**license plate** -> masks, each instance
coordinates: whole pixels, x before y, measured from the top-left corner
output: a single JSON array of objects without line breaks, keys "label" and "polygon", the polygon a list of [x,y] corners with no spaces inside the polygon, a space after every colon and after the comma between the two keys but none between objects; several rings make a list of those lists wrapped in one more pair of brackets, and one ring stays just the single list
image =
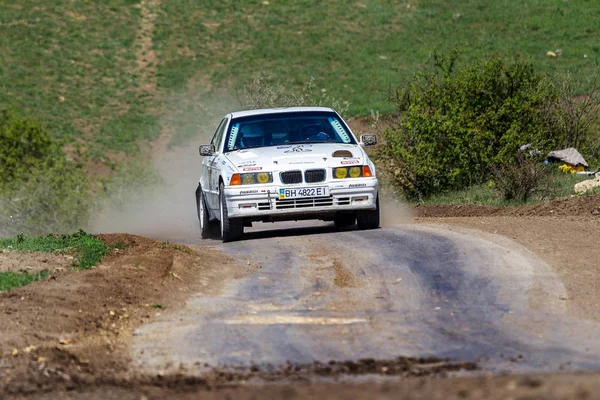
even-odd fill
[{"label": "license plate", "polygon": [[308,188],[289,188],[279,190],[279,199],[293,199],[297,198],[318,197],[325,197],[329,196],[329,187],[312,187]]}]

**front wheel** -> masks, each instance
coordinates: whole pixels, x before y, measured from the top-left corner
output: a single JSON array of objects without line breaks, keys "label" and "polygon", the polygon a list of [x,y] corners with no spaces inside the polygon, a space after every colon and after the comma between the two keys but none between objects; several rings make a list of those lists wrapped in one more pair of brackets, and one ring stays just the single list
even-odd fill
[{"label": "front wheel", "polygon": [[224,185],[225,184],[221,183],[219,188],[220,210],[220,215],[221,237],[223,242],[227,242],[234,241],[241,239],[243,235],[243,220],[239,218],[229,218],[228,213],[224,190]]},{"label": "front wheel", "polygon": [[380,216],[379,201],[377,196],[376,203],[376,210],[360,211],[357,216],[357,222],[358,228],[362,230],[375,229],[379,228],[380,224]]},{"label": "front wheel", "polygon": [[197,202],[199,223],[201,236],[202,239],[212,238],[218,235],[218,231],[217,229],[218,225],[214,221],[210,221],[208,211],[204,194],[202,189],[198,186],[198,191]]}]

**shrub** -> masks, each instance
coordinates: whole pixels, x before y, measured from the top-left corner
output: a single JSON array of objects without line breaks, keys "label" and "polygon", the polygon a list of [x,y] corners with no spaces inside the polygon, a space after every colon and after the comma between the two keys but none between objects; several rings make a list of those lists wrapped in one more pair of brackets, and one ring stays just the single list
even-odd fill
[{"label": "shrub", "polygon": [[541,192],[549,192],[551,179],[549,169],[537,156],[521,151],[517,153],[516,160],[512,163],[503,164],[498,166],[492,166],[493,177],[492,180],[496,188],[500,193],[505,201],[510,201],[515,200],[519,202],[526,202],[535,194]]},{"label": "shrub", "polygon": [[399,123],[385,131],[387,145],[382,153],[389,163],[393,182],[401,188],[406,197],[415,199],[484,182],[490,178],[492,166],[506,165],[515,162],[518,148],[528,142],[541,151],[555,148],[565,141],[565,133],[547,113],[555,109],[559,96],[556,87],[550,80],[538,74],[530,63],[520,62],[508,64],[498,57],[477,62],[470,66],[457,67],[458,52],[446,57],[437,54],[433,56],[434,65],[432,69],[418,73],[409,84],[396,88],[390,98],[396,105],[399,116]]},{"label": "shrub", "polygon": [[40,234],[52,232],[61,233],[75,230],[87,224],[91,207],[90,188],[86,172],[80,165],[67,159],[58,142],[52,139],[42,124],[30,118],[17,116],[13,111],[0,111],[0,233],[12,235],[17,233]]},{"label": "shrub", "polygon": [[28,169],[36,165],[39,161],[49,157],[55,156],[60,152],[59,148],[47,132],[41,122],[30,118],[21,118],[11,109],[2,109],[0,115],[0,189],[6,185],[16,180],[20,180],[26,174]]},{"label": "shrub", "polygon": [[[556,77],[559,94],[559,100],[548,114],[554,118],[553,122],[561,132],[564,132],[566,147],[574,147],[584,154],[588,163],[600,161],[600,94],[596,81],[591,84],[584,80],[575,78],[569,74]],[[575,97],[572,93],[582,93],[583,88],[592,88],[587,94]]]}]

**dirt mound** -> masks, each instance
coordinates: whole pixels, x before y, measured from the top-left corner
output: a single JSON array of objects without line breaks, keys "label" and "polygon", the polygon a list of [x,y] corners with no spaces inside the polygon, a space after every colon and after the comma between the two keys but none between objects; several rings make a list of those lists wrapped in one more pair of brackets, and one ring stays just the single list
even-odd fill
[{"label": "dirt mound", "polygon": [[570,216],[600,218],[600,193],[596,195],[564,198],[544,203],[534,205],[513,207],[498,207],[474,205],[453,205],[421,204],[414,207],[414,216],[419,218],[464,217],[514,216]]},{"label": "dirt mound", "polygon": [[5,392],[21,393],[39,390],[57,380],[72,380],[64,377],[74,371],[103,376],[102,370],[108,370],[112,375],[125,369],[128,362],[127,342],[135,326],[150,320],[164,309],[179,306],[188,294],[197,289],[200,273],[223,261],[213,252],[195,250],[187,247],[131,235],[114,235],[98,235],[107,244],[126,244],[126,248],[113,250],[101,264],[90,270],[82,271],[65,270],[53,273],[49,278],[24,287],[0,294],[0,377],[0,398]]},{"label": "dirt mound", "polygon": [[0,250],[0,272],[24,272],[32,274],[38,273],[45,270],[52,271],[59,271],[64,270],[74,265],[75,261],[73,255],[63,254],[45,253],[31,252],[29,253]]}]

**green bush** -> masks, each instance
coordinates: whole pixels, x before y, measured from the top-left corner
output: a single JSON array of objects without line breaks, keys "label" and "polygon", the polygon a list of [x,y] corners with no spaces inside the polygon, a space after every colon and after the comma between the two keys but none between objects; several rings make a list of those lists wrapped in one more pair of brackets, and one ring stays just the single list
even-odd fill
[{"label": "green bush", "polygon": [[0,189],[16,180],[22,179],[27,173],[28,169],[38,164],[40,160],[50,157],[56,156],[60,150],[39,121],[29,118],[21,118],[11,109],[2,109],[0,115]]},{"label": "green bush", "polygon": [[535,193],[550,194],[550,169],[536,156],[523,151],[519,151],[515,162],[503,164],[499,166],[493,165],[492,168],[493,176],[492,180],[496,188],[500,193],[505,201],[510,201],[527,202]]},{"label": "green bush", "polygon": [[85,169],[76,163],[67,159],[58,142],[52,139],[42,124],[34,119],[19,116],[13,111],[5,110],[0,113],[0,234],[8,235],[20,233],[41,234],[50,232],[61,233],[75,230],[87,224],[91,205],[89,182]]},{"label": "green bush", "polygon": [[382,154],[389,164],[393,181],[408,198],[418,199],[484,182],[490,178],[492,166],[506,165],[515,162],[519,146],[529,143],[543,152],[558,148],[566,142],[565,131],[556,123],[559,98],[559,91],[550,79],[537,73],[529,62],[517,62],[509,64],[497,56],[468,66],[457,66],[458,53],[454,52],[446,57],[437,54],[433,56],[434,65],[432,69],[418,73],[409,84],[399,87],[392,93],[391,100],[396,104],[400,122],[386,131],[385,136],[387,144]]}]

